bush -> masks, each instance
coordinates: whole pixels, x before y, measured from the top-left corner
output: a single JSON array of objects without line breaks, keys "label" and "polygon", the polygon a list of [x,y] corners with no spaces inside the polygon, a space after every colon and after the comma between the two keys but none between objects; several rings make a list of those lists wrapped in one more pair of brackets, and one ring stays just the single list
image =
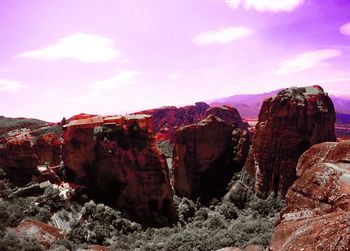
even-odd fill
[{"label": "bush", "polygon": [[3,232],[1,233],[0,234],[0,250],[5,251],[19,251],[17,250],[26,251],[40,251],[44,250],[42,246],[34,239],[28,238],[18,238],[16,234],[9,232]]}]

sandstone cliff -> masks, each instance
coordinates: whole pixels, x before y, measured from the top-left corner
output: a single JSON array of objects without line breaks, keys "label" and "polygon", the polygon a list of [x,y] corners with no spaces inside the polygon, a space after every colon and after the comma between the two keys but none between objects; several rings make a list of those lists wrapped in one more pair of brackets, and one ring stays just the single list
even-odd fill
[{"label": "sandstone cliff", "polygon": [[[11,133],[9,138],[0,148],[0,166],[7,174],[10,179],[16,184],[22,185],[31,181],[33,177],[40,175],[40,171],[38,169],[38,165],[58,166],[60,164],[61,154],[61,142],[56,133],[49,133],[35,137],[28,131],[15,133],[13,136]],[[47,178],[40,177],[41,182],[42,180]],[[56,182],[59,177],[55,177]]]},{"label": "sandstone cliff", "polygon": [[332,101],[320,86],[309,86],[311,87],[299,88],[293,87],[280,91],[277,96],[266,99],[263,103],[259,116],[259,120],[256,126],[256,132],[253,142],[252,150],[244,169],[248,174],[251,179],[255,180],[255,190],[263,196],[266,196],[271,191],[285,195],[288,189],[296,179],[296,173],[295,169],[299,156],[311,146],[318,143],[328,141],[336,141],[334,130],[335,113]]},{"label": "sandstone cliff", "polygon": [[39,163],[38,158],[36,154],[35,149],[33,145],[29,139],[13,139],[8,141],[5,145],[0,148],[0,166],[6,173],[9,177],[15,184],[22,185],[28,183],[32,178],[32,176],[38,173],[37,166]]},{"label": "sandstone cliff", "polygon": [[193,105],[178,108],[173,106],[154,109],[139,112],[138,114],[148,114],[152,116],[151,123],[152,130],[156,136],[157,141],[168,140],[172,143],[174,143],[175,137],[175,130],[181,126],[192,124],[197,122],[205,118],[210,115],[214,115],[222,119],[227,123],[231,125],[233,122],[237,126],[242,129],[247,129],[247,123],[243,122],[243,121],[238,111],[234,107],[225,106],[210,108],[209,105],[203,102],[198,102]]},{"label": "sandstone cliff", "polygon": [[91,196],[107,204],[121,209],[146,224],[159,225],[167,225],[175,220],[175,213],[165,158],[156,147],[154,137],[150,129],[150,115],[134,115],[132,116],[106,117],[95,117],[73,121],[66,125],[63,134],[64,141],[63,152],[63,157],[66,167],[74,173],[74,182],[87,186]]},{"label": "sandstone cliff", "polygon": [[240,171],[244,163],[249,147],[249,135],[246,131],[234,126],[228,124],[223,120],[213,115],[211,115],[197,123],[181,127],[176,131],[174,152],[173,157],[174,179],[174,187],[177,193],[192,199],[200,198],[207,203],[210,199],[224,195],[226,187],[235,172]]}]

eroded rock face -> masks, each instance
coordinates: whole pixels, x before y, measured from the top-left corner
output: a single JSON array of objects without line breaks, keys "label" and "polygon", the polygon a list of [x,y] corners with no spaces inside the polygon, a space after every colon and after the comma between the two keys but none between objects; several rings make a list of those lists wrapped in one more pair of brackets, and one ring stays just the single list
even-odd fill
[{"label": "eroded rock face", "polygon": [[[32,177],[39,175],[38,165],[48,164],[50,166],[56,166],[60,164],[61,146],[61,142],[58,136],[53,133],[46,134],[35,137],[29,132],[20,133],[13,136],[0,147],[0,167],[3,168],[9,177],[15,184],[22,185],[31,181]],[[44,181],[45,177],[40,177],[40,181]]]},{"label": "eroded rock face", "polygon": [[179,126],[191,124],[202,119],[206,111],[209,107],[209,105],[203,102],[199,102],[194,105],[182,107],[178,108],[174,106],[163,107],[139,112],[139,114],[147,114],[152,116],[151,123],[151,127],[153,132],[156,136],[157,140],[170,140],[172,143],[174,140],[174,132]]},{"label": "eroded rock face", "polygon": [[213,198],[224,194],[227,184],[232,177],[233,173],[239,171],[243,166],[249,147],[249,136],[247,131],[237,128],[226,123],[221,119],[213,115],[211,115],[197,123],[181,127],[176,131],[174,152],[173,156],[174,180],[174,187],[177,193],[192,199],[200,198],[204,201],[208,201]]},{"label": "eroded rock face", "polygon": [[316,145],[312,147],[301,156],[297,168],[297,176],[299,177],[290,188],[286,196],[286,206],[282,211],[281,220],[275,229],[274,235],[270,245],[270,250],[348,250],[350,246],[350,224],[349,226],[350,215],[350,141],[344,141],[346,142],[336,143],[329,142]]},{"label": "eroded rock face", "polygon": [[38,157],[39,163],[48,163],[50,167],[51,166],[56,166],[60,164],[61,156],[61,147],[62,143],[57,135],[53,133],[49,133],[41,136],[36,139],[35,146],[35,150]]},{"label": "eroded rock face", "polygon": [[271,191],[285,195],[288,189],[296,179],[296,172],[295,170],[299,156],[311,146],[318,143],[328,141],[336,141],[334,130],[335,113],[332,101],[320,86],[310,86],[312,87],[298,88],[294,87],[283,90],[276,96],[265,100],[260,111],[258,125],[257,123],[251,154],[245,168],[246,171],[255,182],[255,190],[263,196],[266,196]]},{"label": "eroded rock face", "polygon": [[233,107],[227,106],[222,106],[218,107],[214,107],[208,108],[205,112],[204,117],[206,117],[210,115],[213,115],[224,120],[227,124],[231,125],[234,124],[236,128],[237,127],[241,129],[247,130],[247,122],[244,122],[241,117],[239,111]]},{"label": "eroded rock face", "polygon": [[73,121],[65,127],[63,134],[64,141],[63,152],[64,163],[74,174],[74,182],[87,186],[91,195],[99,201],[121,209],[145,223],[156,225],[167,225],[175,220],[175,213],[165,158],[156,147],[154,137],[150,129],[151,122],[149,115],[136,115],[132,116],[106,117],[97,117]]},{"label": "eroded rock face", "polygon": [[15,184],[22,185],[27,183],[31,180],[33,175],[37,174],[37,166],[39,163],[35,150],[35,149],[29,139],[12,139],[7,142],[4,146],[0,148],[0,165],[4,170],[9,177]]},{"label": "eroded rock face", "polygon": [[181,126],[192,124],[197,122],[205,118],[210,115],[214,115],[222,119],[230,125],[234,123],[238,127],[242,129],[247,129],[247,123],[243,121],[239,113],[235,108],[227,106],[215,107],[210,108],[209,105],[203,102],[198,102],[194,105],[176,108],[175,106],[153,109],[140,112],[137,114],[147,114],[152,115],[151,126],[153,131],[156,136],[157,141],[168,140],[172,143],[174,143],[175,137],[175,130]]}]

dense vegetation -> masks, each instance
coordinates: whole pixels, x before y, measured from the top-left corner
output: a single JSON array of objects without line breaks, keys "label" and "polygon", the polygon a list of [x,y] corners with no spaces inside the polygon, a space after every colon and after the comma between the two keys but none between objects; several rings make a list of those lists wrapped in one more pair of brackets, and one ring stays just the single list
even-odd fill
[{"label": "dense vegetation", "polygon": [[[11,196],[15,190],[8,181],[1,181],[0,214],[0,250],[43,250],[35,240],[28,238],[19,238],[14,234],[6,230],[6,227],[14,227],[19,224],[22,219],[29,218],[35,219],[51,224],[50,219],[54,212],[61,220],[69,222],[71,229],[67,235],[67,240],[57,241],[52,247],[52,251],[62,246],[74,251],[77,247],[86,247],[91,244],[98,244],[108,246],[113,250],[214,250],[228,246],[236,246],[243,247],[249,244],[254,244],[267,246],[271,238],[276,216],[282,207],[282,203],[271,196],[264,200],[258,198],[248,190],[245,197],[239,193],[230,191],[221,201],[213,200],[209,206],[203,206],[186,198],[174,197],[180,221],[175,226],[160,228],[146,228],[128,219],[120,212],[102,204],[97,204],[92,201],[88,201],[85,194],[77,194],[73,195],[74,200],[69,203],[60,198],[58,189],[51,187],[46,188],[43,193],[25,197],[15,197]],[[236,180],[240,177],[238,175],[233,182],[241,182]]]}]

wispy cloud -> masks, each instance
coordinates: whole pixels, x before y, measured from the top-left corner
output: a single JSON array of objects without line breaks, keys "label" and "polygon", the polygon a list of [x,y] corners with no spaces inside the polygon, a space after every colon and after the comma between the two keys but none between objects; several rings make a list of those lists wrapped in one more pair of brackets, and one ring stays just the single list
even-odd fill
[{"label": "wispy cloud", "polygon": [[137,71],[122,71],[115,76],[108,79],[107,79],[96,81],[90,86],[91,90],[95,91],[96,92],[105,91],[109,91],[120,87],[134,84],[137,76],[141,73]]},{"label": "wispy cloud", "polygon": [[89,86],[87,92],[82,95],[73,99],[80,102],[85,103],[107,103],[112,101],[115,97],[115,90],[122,87],[132,85],[136,83],[137,77],[141,73],[137,71],[126,70],[120,72],[116,75],[110,78],[101,80],[95,81]]},{"label": "wispy cloud", "polygon": [[221,44],[226,44],[236,40],[244,38],[250,36],[253,32],[253,31],[247,28],[243,27],[228,27],[217,30],[203,32],[193,37],[192,40],[195,44],[200,45]]},{"label": "wispy cloud", "polygon": [[341,26],[340,29],[340,33],[344,34],[345,35],[350,36],[350,22],[348,23],[347,23]]},{"label": "wispy cloud", "polygon": [[250,9],[254,9],[261,12],[266,11],[276,12],[283,11],[291,11],[303,4],[304,0],[226,0],[226,4],[230,7],[236,9],[238,6],[242,5],[245,9],[249,10]]},{"label": "wispy cloud", "polygon": [[173,79],[177,79],[181,77],[182,76],[182,72],[178,70],[174,71],[169,75],[169,78]]},{"label": "wispy cloud", "polygon": [[277,72],[277,74],[287,74],[299,72],[311,69],[322,66],[327,65],[326,60],[340,56],[342,53],[342,51],[335,49],[320,49],[322,50],[318,50],[306,52],[301,54],[294,58],[284,61],[280,63],[279,68]]},{"label": "wispy cloud", "polygon": [[73,59],[85,63],[96,63],[107,62],[119,57],[121,52],[115,48],[112,40],[108,38],[100,36],[90,34],[82,33],[78,33],[73,35],[59,39],[57,43],[48,46],[41,49],[29,51],[22,53],[18,55],[19,57],[30,58],[43,59],[48,60]]},{"label": "wispy cloud", "polygon": [[23,84],[17,81],[10,80],[4,79],[0,79],[0,92],[17,92],[21,90],[24,86]]}]

